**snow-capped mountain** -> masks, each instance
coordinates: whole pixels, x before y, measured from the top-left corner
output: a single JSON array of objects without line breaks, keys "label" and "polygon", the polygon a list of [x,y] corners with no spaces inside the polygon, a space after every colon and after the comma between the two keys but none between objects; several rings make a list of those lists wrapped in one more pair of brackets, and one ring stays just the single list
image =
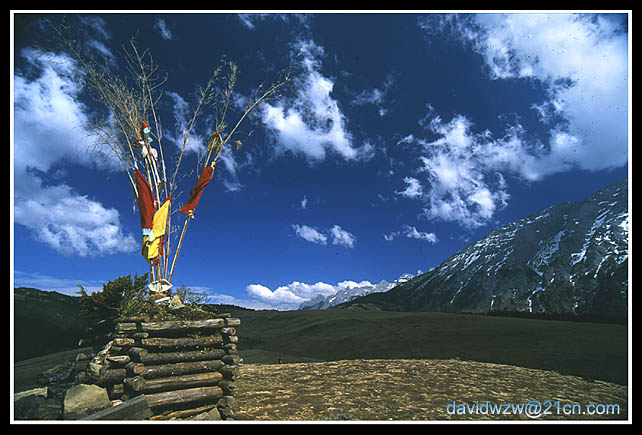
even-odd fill
[{"label": "snow-capped mountain", "polygon": [[298,308],[302,310],[323,309],[330,308],[342,303],[348,302],[358,297],[364,296],[373,293],[378,293],[385,292],[396,286],[403,284],[414,277],[412,274],[404,274],[391,283],[384,280],[375,285],[355,286],[347,286],[328,296],[318,295],[300,304]]},{"label": "snow-capped mountain", "polygon": [[446,260],[436,268],[384,293],[357,299],[354,303],[374,303],[384,309],[415,311],[466,312],[483,313],[498,311],[623,317],[627,316],[629,222],[628,203],[628,180],[624,179],[596,193],[584,201],[570,202],[552,206],[493,231],[484,238],[470,245]]}]

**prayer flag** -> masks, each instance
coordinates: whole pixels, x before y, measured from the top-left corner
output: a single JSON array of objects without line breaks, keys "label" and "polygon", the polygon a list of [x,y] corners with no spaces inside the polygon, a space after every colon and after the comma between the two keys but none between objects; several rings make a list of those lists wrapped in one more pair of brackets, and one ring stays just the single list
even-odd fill
[{"label": "prayer flag", "polygon": [[198,203],[204,189],[210,181],[212,177],[214,169],[212,164],[211,166],[205,167],[200,175],[196,185],[190,192],[190,197],[183,207],[180,208],[180,211],[184,213],[188,213],[194,210]]},{"label": "prayer flag", "polygon": [[160,254],[160,246],[165,233],[167,218],[170,206],[170,200],[169,197],[154,215],[153,220],[152,235],[144,235],[143,240],[143,246],[141,254],[148,260],[158,257]]},{"label": "prayer flag", "polygon": [[141,227],[144,233],[146,229],[151,230],[152,228],[154,213],[155,212],[153,195],[149,184],[140,171],[136,167],[135,173],[136,189],[137,187]]}]

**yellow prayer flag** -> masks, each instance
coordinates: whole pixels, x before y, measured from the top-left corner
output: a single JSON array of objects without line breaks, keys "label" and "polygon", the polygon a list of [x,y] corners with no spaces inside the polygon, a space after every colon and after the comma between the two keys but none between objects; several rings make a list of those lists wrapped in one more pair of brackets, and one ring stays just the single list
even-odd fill
[{"label": "yellow prayer flag", "polygon": [[151,241],[146,234],[143,238],[143,245],[141,255],[148,260],[158,257],[161,239],[165,234],[166,222],[170,206],[170,201],[168,198],[165,202],[154,215],[152,233],[154,238]]}]

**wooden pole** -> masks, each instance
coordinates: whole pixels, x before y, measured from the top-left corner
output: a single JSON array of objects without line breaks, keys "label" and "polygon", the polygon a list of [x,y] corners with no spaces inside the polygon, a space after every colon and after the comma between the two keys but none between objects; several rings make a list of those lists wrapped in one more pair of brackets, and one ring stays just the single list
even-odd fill
[{"label": "wooden pole", "polygon": [[184,236],[186,232],[189,221],[193,218],[193,214],[191,212],[186,215],[186,219],[182,231],[172,263],[170,271],[168,280],[171,284],[173,275],[176,262],[181,248]]},{"label": "wooden pole", "polygon": [[210,400],[217,399],[223,396],[223,392],[221,388],[217,386],[211,386],[209,387],[204,387],[181,390],[145,395],[150,407],[156,407],[166,405],[173,405],[203,400]]}]

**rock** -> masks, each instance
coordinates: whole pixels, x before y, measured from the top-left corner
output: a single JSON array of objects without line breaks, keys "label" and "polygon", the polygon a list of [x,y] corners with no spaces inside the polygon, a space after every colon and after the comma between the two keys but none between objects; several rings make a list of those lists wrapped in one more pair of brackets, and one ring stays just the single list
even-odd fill
[{"label": "rock", "polygon": [[29,395],[25,396],[20,396],[14,400],[14,420],[58,420],[62,414],[62,404],[60,400],[56,398],[50,398],[48,399],[41,395]]},{"label": "rock", "polygon": [[221,416],[217,408],[215,407],[209,411],[198,414],[190,419],[190,420],[201,421],[217,421],[221,420]]},{"label": "rock", "polygon": [[238,404],[236,400],[233,396],[222,396],[217,403],[217,408],[219,412],[221,417],[225,419],[232,418],[236,412],[239,408]]},{"label": "rock", "polygon": [[34,420],[36,411],[38,407],[42,405],[46,399],[44,397],[35,395],[26,396],[14,401],[14,420]]},{"label": "rock", "polygon": [[79,384],[70,388],[65,395],[63,407],[64,417],[65,420],[75,420],[86,416],[110,406],[111,402],[108,395],[107,390],[96,385]]},{"label": "rock", "polygon": [[63,405],[61,400],[57,398],[51,398],[46,400],[37,407],[34,414],[34,419],[39,420],[56,420],[60,419],[62,415]]},{"label": "rock", "polygon": [[72,376],[75,366],[74,362],[66,361],[38,375],[37,382],[42,385],[46,385],[51,383],[62,382],[69,380]]}]

